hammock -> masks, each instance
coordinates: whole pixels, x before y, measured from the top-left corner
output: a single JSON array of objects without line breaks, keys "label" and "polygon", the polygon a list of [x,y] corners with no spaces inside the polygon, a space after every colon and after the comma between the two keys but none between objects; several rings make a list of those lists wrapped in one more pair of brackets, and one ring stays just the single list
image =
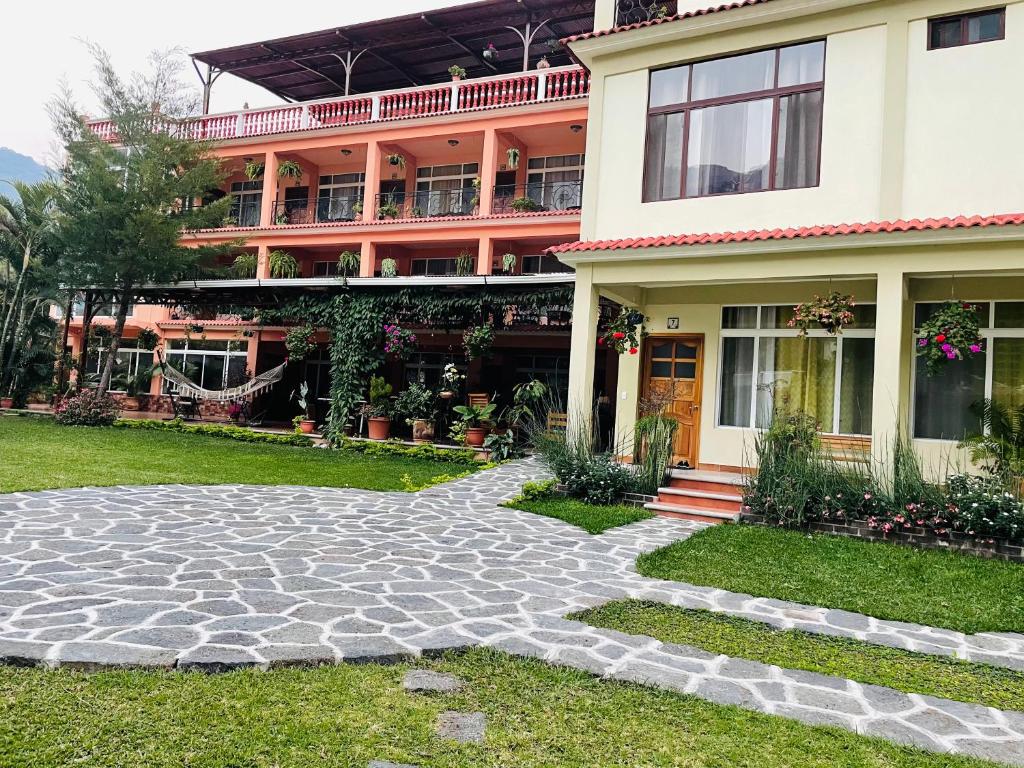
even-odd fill
[{"label": "hammock", "polygon": [[176,385],[178,396],[207,400],[224,402],[244,399],[270,388],[282,380],[287,362],[263,373],[259,374],[243,385],[223,390],[210,390],[198,386],[179,371],[168,365],[162,365],[162,373],[164,377]]}]

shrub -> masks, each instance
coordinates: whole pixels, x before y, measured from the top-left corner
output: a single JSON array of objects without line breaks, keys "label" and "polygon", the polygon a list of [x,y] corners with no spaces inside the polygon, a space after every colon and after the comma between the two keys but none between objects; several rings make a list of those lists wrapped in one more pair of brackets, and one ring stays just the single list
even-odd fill
[{"label": "shrub", "polygon": [[474,451],[467,449],[448,449],[438,448],[430,444],[424,444],[413,446],[407,446],[396,442],[378,441],[346,440],[341,443],[341,449],[356,452],[375,457],[401,456],[406,458],[419,459],[466,466],[477,468],[481,466],[476,462]]},{"label": "shrub", "polygon": [[619,463],[609,454],[599,454],[591,456],[569,455],[563,458],[553,469],[569,496],[582,499],[588,503],[605,506],[619,503],[623,494],[637,490],[636,477],[630,468]]},{"label": "shrub", "polygon": [[488,435],[484,441],[483,446],[489,453],[489,457],[491,461],[500,462],[505,462],[519,457],[521,454],[517,446],[514,432],[511,429],[503,433],[496,433]]},{"label": "shrub", "polygon": [[119,417],[119,410],[113,398],[106,394],[99,394],[95,390],[87,389],[71,397],[61,400],[57,405],[54,412],[57,423],[70,426],[112,426]]},{"label": "shrub", "polygon": [[522,500],[529,501],[544,500],[552,497],[555,493],[557,481],[553,479],[537,482],[527,482],[523,485],[520,497]]},{"label": "shrub", "polygon": [[313,445],[311,438],[305,435],[293,434],[281,434],[258,432],[245,428],[229,425],[205,424],[188,424],[179,419],[165,421],[157,420],[120,420],[114,423],[115,427],[126,429],[138,429],[196,434],[245,442],[306,447]]},{"label": "shrub", "polygon": [[755,438],[754,448],[757,458],[758,473],[748,481],[743,503],[748,511],[764,516],[768,521],[784,525],[800,525],[807,521],[810,504],[821,488],[821,467],[816,421],[806,414],[776,414],[769,428]]},{"label": "shrub", "polygon": [[1014,495],[1003,489],[998,483],[986,478],[961,474],[950,477],[947,482],[948,502],[952,528],[971,536],[1004,538],[1014,542],[1024,540],[1024,508]]},{"label": "shrub", "polygon": [[642,417],[637,421],[634,432],[634,459],[639,468],[638,485],[644,493],[654,494],[664,481],[665,471],[671,462],[674,448],[674,439],[679,423],[673,418],[665,416],[659,411]]}]

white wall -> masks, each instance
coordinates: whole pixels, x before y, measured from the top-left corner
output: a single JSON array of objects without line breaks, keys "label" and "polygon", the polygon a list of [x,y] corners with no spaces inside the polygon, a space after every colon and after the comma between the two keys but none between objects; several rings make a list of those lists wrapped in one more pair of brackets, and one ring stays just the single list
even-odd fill
[{"label": "white wall", "polygon": [[1021,97],[1021,76],[1024,71],[1024,4],[1006,7],[1006,40],[932,51],[927,50],[927,20],[912,21],[909,32],[907,127],[903,205],[905,217],[1016,212],[1024,210],[1024,101]]}]

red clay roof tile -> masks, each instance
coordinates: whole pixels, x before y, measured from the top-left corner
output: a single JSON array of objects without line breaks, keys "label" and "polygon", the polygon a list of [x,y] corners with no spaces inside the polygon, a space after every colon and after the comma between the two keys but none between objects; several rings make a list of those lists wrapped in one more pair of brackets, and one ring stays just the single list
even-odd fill
[{"label": "red clay roof tile", "polygon": [[641,22],[619,26],[609,29],[585,33],[564,38],[561,42],[564,44],[612,35],[618,33],[708,15],[715,13],[771,2],[771,0],[736,0],[735,2],[727,3],[704,9],[694,10]]}]

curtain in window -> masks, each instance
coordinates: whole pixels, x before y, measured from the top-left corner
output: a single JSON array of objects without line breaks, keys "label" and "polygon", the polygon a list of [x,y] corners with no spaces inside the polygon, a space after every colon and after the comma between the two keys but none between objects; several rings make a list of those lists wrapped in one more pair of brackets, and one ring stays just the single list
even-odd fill
[{"label": "curtain in window", "polygon": [[651,116],[649,122],[647,146],[645,189],[645,200],[651,201],[680,198],[682,182],[682,161],[684,126],[684,113]]},{"label": "curtain in window", "polygon": [[1002,405],[1012,409],[1020,407],[1024,402],[1024,338],[999,338],[992,341],[993,366],[992,399]]},{"label": "curtain in window", "polygon": [[842,370],[840,384],[840,419],[839,430],[840,434],[871,435],[872,418],[875,340],[870,338],[860,338],[844,337],[842,345]]},{"label": "curtain in window", "polygon": [[818,179],[819,157],[819,138],[821,134],[822,108],[823,95],[821,91],[817,91],[780,98],[779,130],[775,182],[776,188],[796,188],[816,185]]},{"label": "curtain in window", "polygon": [[722,363],[722,374],[719,423],[726,426],[750,427],[750,412],[753,382],[754,346],[754,338],[750,337],[741,338],[728,337],[723,340]]},{"label": "curtain in window", "polygon": [[773,101],[769,99],[726,105],[697,110],[691,112],[686,194],[691,197],[695,196],[766,190],[768,186],[768,169],[771,151]]},{"label": "curtain in window", "polygon": [[790,413],[806,413],[815,418],[821,431],[831,432],[833,428],[835,369],[837,344],[835,339],[786,337],[782,338],[761,338],[759,350],[758,402],[757,406],[758,426],[767,428],[775,411]]}]

